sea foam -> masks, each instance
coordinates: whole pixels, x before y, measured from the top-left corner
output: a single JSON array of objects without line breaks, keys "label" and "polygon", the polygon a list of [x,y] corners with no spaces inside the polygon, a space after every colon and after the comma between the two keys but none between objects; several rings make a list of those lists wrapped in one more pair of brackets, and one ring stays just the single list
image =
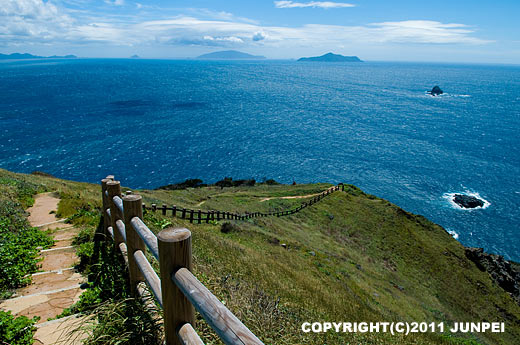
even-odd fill
[{"label": "sea foam", "polygon": [[459,234],[453,230],[447,229],[446,230],[454,239],[458,240],[459,236]]}]

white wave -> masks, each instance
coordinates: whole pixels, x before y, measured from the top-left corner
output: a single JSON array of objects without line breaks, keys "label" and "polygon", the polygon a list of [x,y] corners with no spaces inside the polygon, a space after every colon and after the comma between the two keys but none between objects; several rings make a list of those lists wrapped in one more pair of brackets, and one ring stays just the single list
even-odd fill
[{"label": "white wave", "polygon": [[447,229],[447,231],[453,238],[457,240],[459,238],[459,234],[456,232],[452,230]]},{"label": "white wave", "polygon": [[442,98],[467,98],[471,97],[471,95],[463,94],[452,94],[445,92],[443,94],[437,95],[432,95],[429,91],[425,91],[425,95],[430,97],[433,98],[441,99]]},{"label": "white wave", "polygon": [[[451,206],[456,209],[469,211],[479,209],[484,209],[488,208],[491,204],[491,203],[482,197],[480,195],[478,192],[474,192],[467,190],[463,192],[455,192],[447,193],[443,194],[443,198],[447,199]],[[485,203],[482,207],[470,208],[466,208],[462,207],[456,203],[453,200],[456,194],[460,194],[465,195],[472,196],[481,200]]]}]

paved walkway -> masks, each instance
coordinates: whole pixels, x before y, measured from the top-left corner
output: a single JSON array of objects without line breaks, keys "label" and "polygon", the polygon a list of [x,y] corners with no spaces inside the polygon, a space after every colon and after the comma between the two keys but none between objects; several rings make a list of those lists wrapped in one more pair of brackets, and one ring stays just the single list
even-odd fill
[{"label": "paved walkway", "polygon": [[45,193],[36,195],[34,206],[26,210],[30,214],[28,220],[30,224],[43,230],[53,230],[52,235],[56,244],[51,248],[39,251],[42,258],[40,272],[33,274],[31,284],[19,290],[13,298],[3,301],[0,305],[0,309],[11,310],[14,315],[24,315],[30,318],[34,316],[40,316],[35,335],[35,344],[41,345],[62,344],[81,345],[81,340],[87,337],[87,333],[75,333],[71,335],[71,331],[80,325],[83,319],[75,316],[49,321],[47,320],[61,314],[63,310],[77,301],[82,291],[79,286],[85,281],[83,277],[73,269],[78,259],[75,253],[75,249],[72,245],[72,241],[80,230],[66,223],[64,219],[56,219],[55,214],[59,200],[53,193]]}]

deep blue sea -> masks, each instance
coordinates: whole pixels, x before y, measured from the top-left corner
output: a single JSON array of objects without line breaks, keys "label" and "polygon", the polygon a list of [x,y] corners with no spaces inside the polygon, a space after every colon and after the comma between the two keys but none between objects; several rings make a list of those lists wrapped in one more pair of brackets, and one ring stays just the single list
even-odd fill
[{"label": "deep blue sea", "polygon": [[[211,183],[228,175],[237,178],[273,178],[282,182],[343,182],[355,184],[367,192],[384,198],[412,212],[421,214],[446,228],[465,245],[481,247],[520,262],[520,66],[389,63],[300,63],[292,61],[230,62],[78,59],[72,60],[0,61],[0,167],[18,172],[44,171],[61,178],[97,182],[108,174],[114,174],[126,187],[151,188],[196,177]],[[485,209],[463,210],[451,204],[447,195],[456,191],[477,194],[488,202]],[[438,98],[424,93],[439,84],[446,93]]]}]

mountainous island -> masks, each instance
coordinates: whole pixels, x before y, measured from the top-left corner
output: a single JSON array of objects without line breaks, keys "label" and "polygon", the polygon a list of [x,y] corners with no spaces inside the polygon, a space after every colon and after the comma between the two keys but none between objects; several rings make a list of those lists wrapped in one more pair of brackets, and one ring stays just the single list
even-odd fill
[{"label": "mountainous island", "polygon": [[219,51],[201,55],[197,57],[197,59],[214,60],[262,60],[267,58],[263,56],[257,56],[242,52],[233,50],[228,50],[226,51]]},{"label": "mountainous island", "polygon": [[364,62],[356,56],[344,56],[339,54],[335,54],[330,52],[321,56],[313,57],[303,57],[297,60],[298,61],[302,61],[306,62],[310,61],[323,62]]},{"label": "mountainous island", "polygon": [[22,53],[2,54],[0,52],[0,59],[48,59],[53,58],[51,59],[58,58],[68,59],[72,58],[76,58],[78,57],[74,55],[56,56],[58,55],[48,56],[40,56],[34,55],[27,53]]}]

